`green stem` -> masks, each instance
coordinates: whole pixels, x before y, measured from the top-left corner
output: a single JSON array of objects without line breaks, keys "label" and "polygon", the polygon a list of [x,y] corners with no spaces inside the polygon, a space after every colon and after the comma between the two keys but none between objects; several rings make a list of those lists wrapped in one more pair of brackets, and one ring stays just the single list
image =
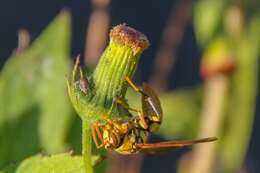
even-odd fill
[{"label": "green stem", "polygon": [[[205,87],[204,106],[202,111],[201,124],[199,132],[199,138],[207,137],[210,136],[214,136],[218,137],[220,133],[223,122],[224,108],[224,103],[227,97],[227,90],[228,78],[224,75],[219,74],[211,77],[206,81]],[[193,173],[206,173],[213,172],[217,151],[217,143],[211,143],[206,146],[198,145],[199,146],[194,146],[193,157],[189,170]]]},{"label": "green stem", "polygon": [[241,168],[243,161],[245,157],[251,135],[255,111],[256,100],[257,94],[258,63],[258,47],[255,45],[258,45],[255,40],[260,37],[254,37],[250,35],[253,33],[248,33],[243,38],[238,46],[237,51],[237,69],[234,74],[232,80],[233,84],[231,97],[231,101],[229,106],[228,115],[230,120],[228,128],[225,133],[223,144],[220,152],[222,161],[222,170],[219,172],[228,173],[233,173],[238,172]]},{"label": "green stem", "polygon": [[86,173],[94,173],[92,165],[91,155],[92,141],[91,134],[91,130],[89,124],[87,122],[83,121],[82,124],[82,151],[83,159],[85,167],[85,169]]}]

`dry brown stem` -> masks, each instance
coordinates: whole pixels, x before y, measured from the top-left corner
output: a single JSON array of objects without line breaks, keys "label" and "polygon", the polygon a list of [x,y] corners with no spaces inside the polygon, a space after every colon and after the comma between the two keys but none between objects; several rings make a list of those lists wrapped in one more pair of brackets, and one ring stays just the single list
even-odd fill
[{"label": "dry brown stem", "polygon": [[110,4],[110,0],[92,0],[93,11],[92,12],[90,16],[88,27],[86,32],[86,36],[85,57],[85,63],[89,65],[90,66],[95,66],[97,63],[99,58],[102,53],[105,46],[107,40],[106,40],[109,28],[110,22],[110,13],[109,8]]},{"label": "dry brown stem", "polygon": [[20,52],[28,47],[30,43],[30,36],[29,32],[25,29],[20,29],[18,32],[18,41],[17,50],[15,51]]},{"label": "dry brown stem", "polygon": [[171,71],[175,64],[177,51],[182,40],[185,29],[187,25],[191,18],[192,6],[192,1],[190,0],[184,0],[179,2],[177,8],[172,8],[169,18],[165,27],[163,33],[160,46],[155,58],[154,69],[151,80],[151,82],[157,90],[163,90],[167,88],[167,83],[169,75]]},{"label": "dry brown stem", "polygon": [[[203,107],[201,120],[201,124],[198,137],[218,136],[222,125],[222,123],[225,98],[227,93],[227,89],[228,79],[226,76],[220,74],[210,78],[206,80],[205,88],[204,103]],[[191,162],[189,169],[191,173],[209,173],[213,172],[213,170],[215,163],[217,146],[218,140],[217,142],[205,144],[206,145],[198,145],[194,146],[193,156]]]}]

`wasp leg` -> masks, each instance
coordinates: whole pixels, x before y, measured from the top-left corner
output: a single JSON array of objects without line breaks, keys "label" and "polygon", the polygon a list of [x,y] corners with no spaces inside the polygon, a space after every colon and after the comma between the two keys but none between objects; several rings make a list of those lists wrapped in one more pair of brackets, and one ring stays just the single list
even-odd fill
[{"label": "wasp leg", "polygon": [[129,106],[125,101],[118,98],[116,98],[115,101],[118,105],[119,104],[126,109],[132,111],[137,112],[137,113],[139,117],[141,122],[140,122],[142,127],[145,129],[149,128],[148,127],[148,126],[145,120],[143,112],[139,110],[129,107]]},{"label": "wasp leg", "polygon": [[99,146],[96,134],[95,129],[92,125],[91,131],[92,133],[92,137],[94,142],[97,148]]},{"label": "wasp leg", "polygon": [[[139,111],[131,108],[126,104],[122,104],[120,103],[123,107],[124,105],[126,109],[128,106],[129,110],[131,110],[137,112],[140,119],[141,126],[145,129],[149,128],[148,127],[148,125],[145,120],[143,111]],[[125,76],[125,79],[129,86],[131,87],[137,92],[141,93],[143,96],[148,97],[149,97],[144,91],[135,84],[134,83],[128,76]]]},{"label": "wasp leg", "polygon": [[138,112],[138,115],[140,119],[140,124],[144,129],[148,129],[148,125],[146,121],[145,120],[143,112]]},{"label": "wasp leg", "polygon": [[120,105],[126,109],[131,111],[138,112],[142,112],[138,110],[130,107],[125,101],[119,98],[115,98],[114,101],[115,103]]},{"label": "wasp leg", "polygon": [[[98,149],[103,147],[105,145],[104,142],[103,138],[98,125],[95,123],[91,128],[93,140],[95,144]],[[97,136],[101,142],[101,144],[98,143],[98,141]]]},{"label": "wasp leg", "polygon": [[109,125],[113,126],[113,121],[109,118],[107,114],[105,114],[101,116],[102,119],[106,121]]},{"label": "wasp leg", "polygon": [[113,108],[114,108],[116,103],[113,101],[112,100],[112,105],[109,110],[108,113],[109,114],[105,115],[102,116],[106,116],[107,120],[108,118],[108,116],[107,115],[111,115],[113,110]]},{"label": "wasp leg", "polygon": [[143,90],[135,84],[134,83],[128,76],[125,76],[125,79],[129,86],[133,88],[135,91],[140,93],[145,96],[147,96],[147,94],[143,92]]},{"label": "wasp leg", "polygon": [[118,121],[114,120],[114,121],[107,117],[107,115],[103,115],[102,118],[103,119],[105,120],[107,124],[109,124],[111,128],[109,130],[110,133],[112,133],[112,127],[115,131],[116,130],[120,133],[125,133],[129,130],[129,126],[127,122],[122,121]]}]

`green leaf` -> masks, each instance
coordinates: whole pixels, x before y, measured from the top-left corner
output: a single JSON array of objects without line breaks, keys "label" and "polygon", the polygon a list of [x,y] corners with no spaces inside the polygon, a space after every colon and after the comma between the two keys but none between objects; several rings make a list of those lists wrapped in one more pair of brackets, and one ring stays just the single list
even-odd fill
[{"label": "green leaf", "polygon": [[37,86],[37,77],[39,74],[39,70],[37,69],[38,63],[37,59],[34,58],[35,52],[31,52],[33,51],[14,55],[8,60],[1,74],[0,81],[0,168],[11,161],[23,159],[27,155],[33,154],[39,150],[39,143],[37,131],[37,124],[39,116],[39,109],[36,103],[36,98],[34,90]]},{"label": "green leaf", "polygon": [[[2,171],[0,171],[0,173],[52,173],[84,173],[84,168],[82,156],[73,156],[68,153],[64,153],[66,154],[60,154],[49,156],[37,155],[26,159],[19,164],[19,166],[13,165],[10,166]],[[99,156],[92,156],[92,164],[93,166],[97,164],[101,161],[103,160],[103,158]]]},{"label": "green leaf", "polygon": [[12,164],[10,165],[4,169],[2,170],[0,170],[0,173],[14,173],[17,167],[17,165],[16,164]]},{"label": "green leaf", "polygon": [[71,108],[66,94],[65,83],[65,76],[68,70],[69,63],[68,54],[69,56],[70,20],[69,14],[64,12],[58,16],[35,42],[27,49],[20,53],[14,53],[8,60],[1,72],[0,81],[0,168],[12,161],[19,161],[27,156],[39,152],[42,148],[48,152],[56,152],[64,149],[66,137],[71,115]]},{"label": "green leaf", "polygon": [[201,88],[194,88],[190,89],[181,89],[167,93],[161,96],[162,108],[164,112],[164,116],[162,124],[159,133],[170,140],[178,138],[186,139],[190,139],[194,138],[197,133],[199,123],[201,107],[202,104],[201,99]]},{"label": "green leaf", "polygon": [[66,89],[65,76],[69,70],[69,56],[70,30],[70,17],[68,13],[64,12],[56,18],[49,26],[44,32],[42,36],[38,39],[33,48],[44,47],[44,51],[41,52],[42,62],[40,65],[40,75],[38,79],[38,103],[40,107],[41,111],[40,123],[39,126],[41,143],[45,149],[48,153],[52,153],[64,150],[65,142],[69,124],[71,119],[71,107],[66,93]]}]

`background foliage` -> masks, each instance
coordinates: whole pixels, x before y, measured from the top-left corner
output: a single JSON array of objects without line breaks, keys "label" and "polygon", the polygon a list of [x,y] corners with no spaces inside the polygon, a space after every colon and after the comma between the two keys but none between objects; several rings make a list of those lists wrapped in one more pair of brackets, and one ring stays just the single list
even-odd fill
[{"label": "background foliage", "polygon": [[[71,17],[67,11],[62,11],[29,47],[21,51],[14,51],[2,69],[0,77],[0,167],[1,173],[22,172],[38,172],[50,169],[55,172],[80,172],[82,167],[81,157],[68,154],[60,154],[49,156],[32,155],[41,153],[52,154],[73,150],[75,155],[81,153],[81,124],[69,102],[65,85],[65,76],[70,74],[71,63],[70,59],[71,45]],[[260,43],[260,18],[257,5],[253,7],[247,4],[222,1],[210,1],[200,0],[193,5],[193,22],[197,40],[201,47],[203,55],[220,37],[223,42],[219,46],[227,45],[231,47],[230,52],[235,58],[236,69],[232,75],[227,77],[228,87],[223,113],[224,117],[220,129],[220,140],[217,151],[213,156],[217,158],[218,171],[223,172],[237,172],[242,167],[250,138],[255,112],[257,89]],[[185,88],[168,91],[161,91],[160,96],[164,112],[164,120],[159,135],[164,138],[171,140],[177,138],[195,138],[199,132],[201,119],[201,111],[204,106],[204,97],[207,93],[206,86],[202,84],[191,88]],[[127,98],[133,107],[140,107],[140,96],[129,89]],[[212,55],[218,54],[222,49],[218,47],[211,51]],[[106,165],[102,164],[97,168],[97,172],[103,172]],[[48,166],[38,167],[36,161]],[[89,71],[94,67],[90,65],[84,70]],[[185,171],[180,162],[180,172]],[[233,14],[230,22],[227,14]],[[239,23],[232,23],[234,20],[238,18]],[[98,156],[93,158],[99,160]],[[252,9],[249,14],[248,9]],[[239,22],[242,15],[241,24]]]}]

